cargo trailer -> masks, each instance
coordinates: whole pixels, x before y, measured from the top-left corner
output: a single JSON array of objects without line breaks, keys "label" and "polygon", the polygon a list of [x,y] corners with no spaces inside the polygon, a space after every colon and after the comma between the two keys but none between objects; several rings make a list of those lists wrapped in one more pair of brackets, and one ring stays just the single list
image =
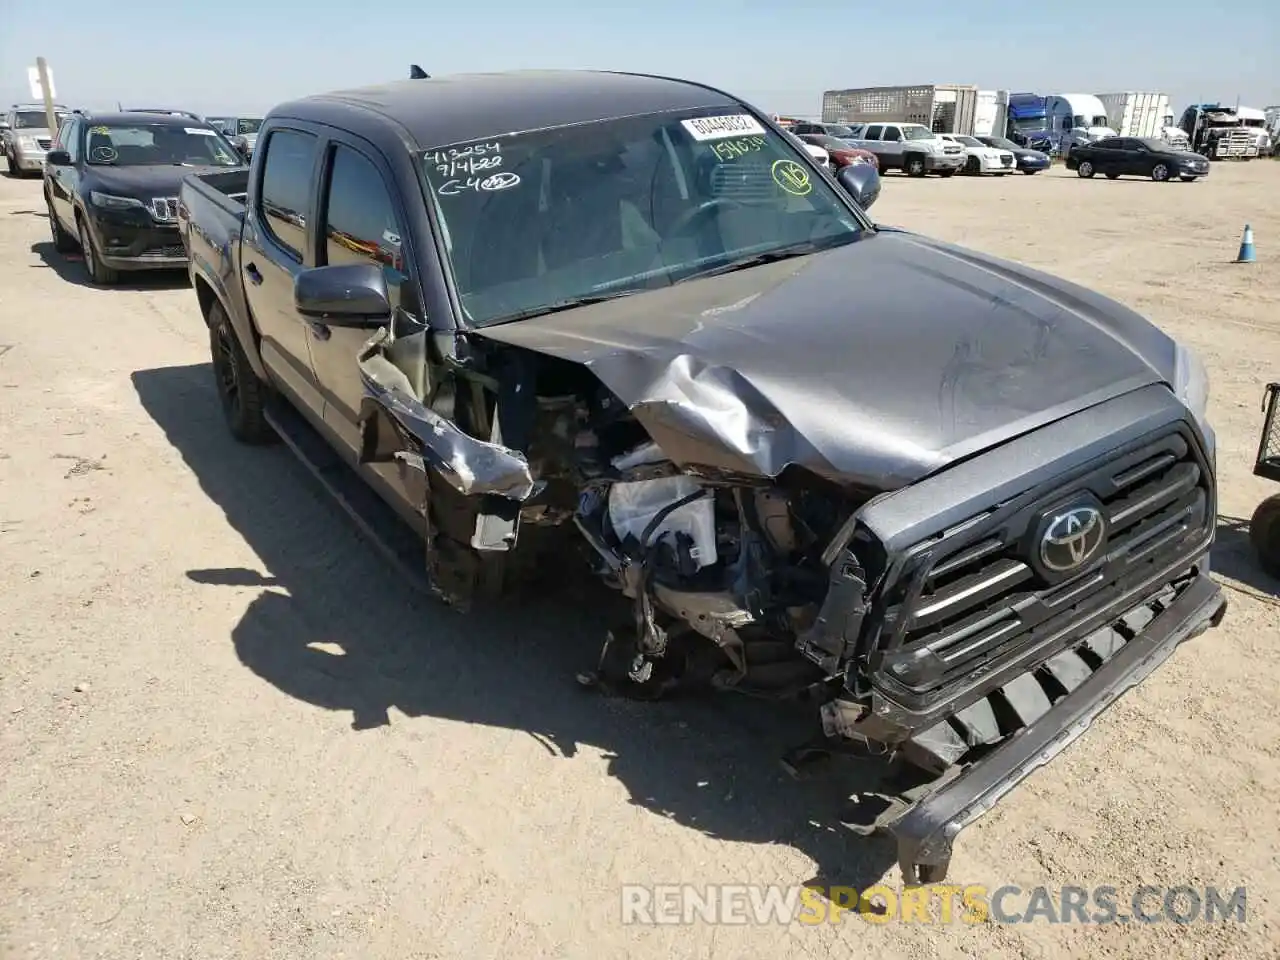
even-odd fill
[{"label": "cargo trailer", "polygon": [[977,102],[973,132],[973,136],[1005,136],[1008,124],[1010,97],[1009,90],[979,90],[977,96]]},{"label": "cargo trailer", "polygon": [[824,91],[822,117],[824,123],[917,123],[928,127],[936,133],[973,134],[978,98],[978,87],[970,85],[916,85],[844,89]]},{"label": "cargo trailer", "polygon": [[1106,110],[1108,125],[1122,136],[1160,138],[1165,127],[1174,125],[1168,95],[1161,93],[1139,92],[1122,92],[1096,95]]}]

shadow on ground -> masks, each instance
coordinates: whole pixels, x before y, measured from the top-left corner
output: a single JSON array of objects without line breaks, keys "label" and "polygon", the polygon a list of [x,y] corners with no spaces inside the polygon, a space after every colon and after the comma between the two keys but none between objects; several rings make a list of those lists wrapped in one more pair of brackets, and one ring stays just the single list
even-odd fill
[{"label": "shadow on ground", "polygon": [[1280,582],[1266,573],[1261,567],[1250,539],[1249,520],[1219,514],[1214,545],[1211,554],[1211,567],[1214,572],[1251,587],[1267,595],[1280,596]]},{"label": "shadow on ground", "polygon": [[224,428],[208,364],[138,371],[132,377],[139,399],[233,527],[254,549],[269,576],[238,568],[189,571],[190,578],[204,584],[263,587],[232,633],[237,655],[252,672],[294,697],[330,710],[351,712],[356,731],[386,725],[390,706],[410,717],[432,716],[527,732],[567,764],[583,744],[610,755],[609,772],[625,784],[634,803],[719,839],[791,846],[815,860],[817,882],[863,888],[879,880],[896,859],[889,840],[858,838],[840,825],[837,814],[845,797],[877,777],[881,770],[842,763],[809,781],[789,778],[778,761],[783,752],[811,734],[811,717],[731,695],[644,705],[580,689],[574,674],[594,666],[614,597],[587,575],[555,571],[564,581],[553,597],[544,593],[514,611],[484,610],[459,615],[405,585],[284,447],[246,448],[232,441]]},{"label": "shadow on ground", "polygon": [[[80,253],[61,254],[56,251],[51,240],[32,244],[31,251],[40,258],[41,263],[32,265],[34,269],[51,269],[65,282],[106,292],[132,292],[177,289],[191,285],[186,270],[151,270],[121,273],[119,282],[105,286],[98,286],[90,282]],[[41,219],[47,219],[47,214],[41,213]]]}]

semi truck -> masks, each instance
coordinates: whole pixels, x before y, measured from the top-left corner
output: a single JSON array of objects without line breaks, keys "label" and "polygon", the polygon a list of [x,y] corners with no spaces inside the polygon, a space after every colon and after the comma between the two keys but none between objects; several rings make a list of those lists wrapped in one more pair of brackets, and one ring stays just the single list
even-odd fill
[{"label": "semi truck", "polygon": [[974,85],[914,85],[826,90],[823,95],[822,121],[826,123],[911,123],[926,126],[935,133],[973,134],[979,92]]},{"label": "semi truck", "polygon": [[1045,97],[1031,92],[1010,93],[1006,129],[1008,138],[1020,145],[1036,149],[1046,149],[1048,144]]},{"label": "semi truck", "polygon": [[1046,95],[1046,123],[1052,143],[1059,153],[1066,155],[1073,146],[1093,142],[1104,137],[1117,136],[1117,132],[1111,125],[1105,106],[1096,95],[1080,93],[1066,93]]},{"label": "semi truck", "polygon": [[[1246,124],[1250,116],[1241,117],[1239,109],[1249,109],[1215,103],[1189,105],[1184,111],[1179,125],[1189,138],[1191,149],[1213,160],[1237,159],[1248,160],[1259,156],[1259,143],[1258,130]],[[1252,111],[1262,116],[1261,111]]]}]

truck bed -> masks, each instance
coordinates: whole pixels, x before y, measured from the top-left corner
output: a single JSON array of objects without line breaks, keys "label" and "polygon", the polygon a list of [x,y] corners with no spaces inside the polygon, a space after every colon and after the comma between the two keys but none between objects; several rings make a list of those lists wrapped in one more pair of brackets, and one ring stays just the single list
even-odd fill
[{"label": "truck bed", "polygon": [[198,276],[213,287],[213,292],[232,314],[233,322],[242,319],[237,308],[243,301],[239,274],[241,234],[246,210],[245,204],[250,171],[246,168],[223,172],[190,175],[183,181],[179,195],[178,227],[181,239],[188,256],[193,283]]}]

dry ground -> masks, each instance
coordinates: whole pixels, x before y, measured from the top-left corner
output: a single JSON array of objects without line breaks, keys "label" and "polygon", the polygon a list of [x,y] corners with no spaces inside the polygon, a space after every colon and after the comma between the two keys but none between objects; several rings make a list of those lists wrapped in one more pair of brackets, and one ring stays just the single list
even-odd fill
[{"label": "dry ground", "polygon": [[[520,618],[459,618],[407,592],[283,449],[246,450],[231,443],[218,417],[195,298],[182,281],[152,280],[108,290],[85,287],[79,267],[52,253],[38,180],[0,180],[0,910],[0,956],[16,958],[525,958],[1048,957],[1257,957],[1277,950],[1279,768],[1280,585],[1256,571],[1240,521],[1273,489],[1250,475],[1262,383],[1280,376],[1280,162],[1214,166],[1210,179],[1191,185],[1078,179],[1062,171],[988,181],[887,178],[878,218],[1049,269],[1129,303],[1203,352],[1212,373],[1224,513],[1214,567],[1232,594],[1227,624],[1195,641],[960,840],[952,875],[957,883],[1248,885],[1247,926],[914,926],[854,919],[822,927],[620,926],[621,883],[800,883],[815,876],[857,885],[898,878],[889,847],[832,830],[823,784],[796,784],[776,772],[787,724],[738,701],[637,707],[577,692],[570,677],[595,654],[600,635],[590,608],[548,599]],[[1260,261],[1231,265],[1246,220],[1255,227]]]}]

